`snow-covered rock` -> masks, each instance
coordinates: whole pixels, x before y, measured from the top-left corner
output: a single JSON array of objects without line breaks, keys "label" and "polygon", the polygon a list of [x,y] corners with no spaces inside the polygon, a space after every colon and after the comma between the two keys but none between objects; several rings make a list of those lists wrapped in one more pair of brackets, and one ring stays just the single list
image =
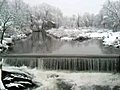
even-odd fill
[{"label": "snow-covered rock", "polygon": [[2,82],[1,77],[1,68],[0,71],[0,90],[5,90],[5,88]]},{"label": "snow-covered rock", "polygon": [[32,81],[32,75],[29,74],[23,71],[24,70],[15,69],[15,67],[13,68],[9,68],[5,69],[7,68],[2,69],[2,77],[3,85],[4,85],[6,89],[11,90],[21,90],[34,87],[35,85]]}]

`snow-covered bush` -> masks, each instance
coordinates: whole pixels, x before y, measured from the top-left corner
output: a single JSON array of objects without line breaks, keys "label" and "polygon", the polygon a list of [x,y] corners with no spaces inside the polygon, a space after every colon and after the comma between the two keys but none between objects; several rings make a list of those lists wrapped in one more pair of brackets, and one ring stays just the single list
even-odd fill
[{"label": "snow-covered bush", "polygon": [[16,35],[13,35],[10,37],[14,40],[18,40],[23,39],[27,37],[25,34],[20,34]]},{"label": "snow-covered bush", "polygon": [[79,40],[78,38],[82,37],[85,38],[97,39],[101,39],[103,40],[103,44],[106,45],[110,46],[111,45],[117,47],[119,47],[120,45],[120,32],[112,32],[112,30],[106,29],[101,29],[89,27],[90,28],[84,27],[82,27],[78,29],[74,28],[76,29],[66,29],[63,27],[62,27],[58,29],[51,29],[47,31],[48,33],[52,35],[61,39],[62,40]]}]

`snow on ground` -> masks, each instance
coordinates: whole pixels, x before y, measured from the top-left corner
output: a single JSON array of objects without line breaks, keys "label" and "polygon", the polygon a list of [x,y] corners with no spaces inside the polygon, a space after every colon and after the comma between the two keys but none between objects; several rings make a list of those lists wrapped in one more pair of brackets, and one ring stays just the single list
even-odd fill
[{"label": "snow on ground", "polygon": [[2,52],[5,48],[6,50],[10,47],[9,44],[13,44],[14,39],[15,40],[18,40],[23,39],[27,37],[25,34],[22,33],[20,34],[11,35],[8,39],[8,37],[4,37],[3,42],[2,40],[2,45],[0,42],[0,52]]},{"label": "snow on ground", "polygon": [[[61,82],[58,80],[61,80],[66,83],[76,87],[85,86],[91,86],[95,85],[104,86],[110,86],[111,88],[115,86],[120,86],[120,74],[106,73],[99,73],[101,72],[96,73],[92,72],[93,73],[87,72],[77,72],[61,71],[47,71],[35,69],[30,69],[24,66],[19,68],[17,67],[12,67],[12,69],[15,68],[17,68],[14,70],[18,69],[22,71],[29,72],[33,77],[33,81],[39,85],[39,86],[41,86],[34,90],[59,90],[57,86],[57,83]],[[8,66],[7,68],[9,68]]]},{"label": "snow on ground", "polygon": [[3,42],[4,40],[6,43],[4,44],[9,43],[13,43],[13,39],[11,38],[4,38]]},{"label": "snow on ground", "polygon": [[61,40],[65,40],[70,41],[74,39],[71,37],[62,37]]},{"label": "snow on ground", "polygon": [[68,29],[61,28],[57,29],[52,29],[47,31],[48,33],[53,35],[59,38],[68,37],[72,37],[73,38],[77,36],[81,33],[80,30],[76,29],[72,30],[74,29]]},{"label": "snow on ground", "polygon": [[13,40],[17,40],[26,38],[27,36],[24,34],[20,34],[16,35],[12,35],[11,37]]},{"label": "snow on ground", "polygon": [[20,84],[11,83],[6,85],[8,87],[12,87],[13,86],[17,87],[21,86],[24,87],[24,86]]},{"label": "snow on ground", "polygon": [[114,47],[120,46],[120,32],[114,32],[113,34],[113,32],[109,34],[108,37],[104,38],[103,42],[105,42],[103,44],[107,45],[111,45],[116,46]]},{"label": "snow on ground", "polygon": [[111,45],[116,47],[120,46],[120,32],[112,32],[112,30],[106,29],[101,29],[89,27],[88,28],[84,27],[85,28],[73,29],[64,29],[66,28],[52,29],[48,30],[47,32],[52,35],[61,39],[62,40],[72,40],[76,39],[80,37],[89,38],[94,38],[101,39],[103,40],[103,44],[106,45]]},{"label": "snow on ground", "polygon": [[[21,30],[20,31],[18,27],[18,29],[14,28],[10,28],[10,32],[9,30],[5,32],[3,41],[2,45],[0,42],[0,52],[4,51],[4,48],[6,50],[11,46],[9,45],[13,44],[14,39],[15,40],[18,40],[25,39],[28,35],[32,33],[32,30],[28,28]],[[1,37],[1,33],[0,35]],[[1,28],[1,27],[0,26],[0,28]]]}]

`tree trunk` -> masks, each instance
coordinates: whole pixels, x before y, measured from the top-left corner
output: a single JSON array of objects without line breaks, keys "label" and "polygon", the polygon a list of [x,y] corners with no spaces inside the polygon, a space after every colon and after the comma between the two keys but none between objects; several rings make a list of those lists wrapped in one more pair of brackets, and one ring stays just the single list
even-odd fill
[{"label": "tree trunk", "polygon": [[2,68],[3,58],[0,64],[0,90],[5,90],[5,88],[2,82]]},{"label": "tree trunk", "polygon": [[79,22],[77,22],[77,27],[80,27]]},{"label": "tree trunk", "polygon": [[0,68],[0,90],[5,90],[5,88],[3,84],[1,79],[2,79],[1,75],[2,77],[2,70]]},{"label": "tree trunk", "polygon": [[4,42],[2,42],[4,38],[4,36],[6,29],[4,27],[3,30],[0,43],[2,44]]},{"label": "tree trunk", "polygon": [[117,27],[119,26],[114,26],[113,28],[113,32],[117,32]]}]

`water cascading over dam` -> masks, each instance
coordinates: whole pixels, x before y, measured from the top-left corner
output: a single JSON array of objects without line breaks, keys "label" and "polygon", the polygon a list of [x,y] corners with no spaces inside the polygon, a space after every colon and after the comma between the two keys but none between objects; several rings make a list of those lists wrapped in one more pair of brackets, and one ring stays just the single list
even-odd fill
[{"label": "water cascading over dam", "polygon": [[83,56],[79,55],[8,55],[10,56],[6,56],[2,57],[5,59],[4,62],[5,64],[15,66],[24,66],[22,65],[27,66],[33,68],[37,67],[38,69],[47,70],[62,70],[83,71],[89,71],[106,72],[120,72],[120,60],[119,55],[106,55],[108,56],[104,55],[100,56],[94,55]]}]

